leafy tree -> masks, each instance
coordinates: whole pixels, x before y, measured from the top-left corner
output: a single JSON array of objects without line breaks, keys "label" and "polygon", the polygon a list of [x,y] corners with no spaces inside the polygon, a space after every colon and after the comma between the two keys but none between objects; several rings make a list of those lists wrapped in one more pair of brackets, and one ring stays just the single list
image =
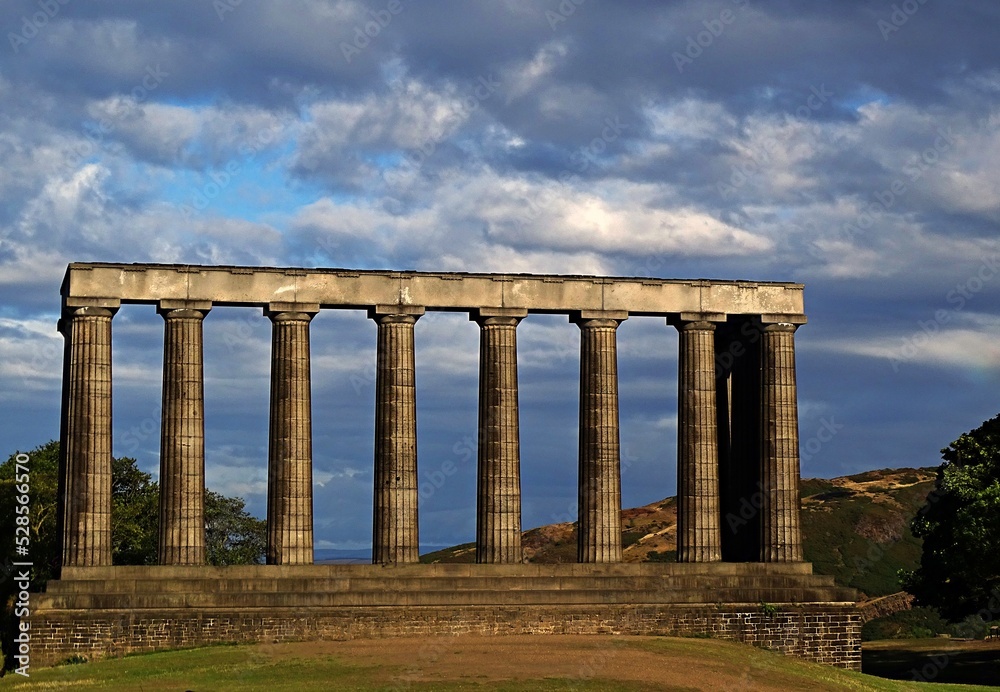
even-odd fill
[{"label": "leafy tree", "polygon": [[[135,459],[125,457],[112,459],[112,560],[115,565],[156,563],[159,489],[151,475],[138,469]],[[30,459],[30,545],[28,559],[34,562],[32,586],[37,589],[56,574],[59,557],[56,520],[59,455],[59,441],[51,441],[27,453]],[[206,561],[214,565],[255,564],[263,562],[266,545],[266,523],[246,513],[244,501],[206,490],[205,503],[206,535]],[[10,586],[9,576],[11,563],[26,558],[16,556],[14,540],[17,502],[16,453],[0,465],[0,536],[5,537],[0,549],[0,574],[5,588]]]},{"label": "leafy tree", "polygon": [[134,459],[125,457],[112,459],[112,557],[114,564],[133,565],[156,564],[158,532],[158,484],[152,480],[151,475],[139,470]]},{"label": "leafy tree", "polygon": [[205,502],[206,544],[206,561],[212,565],[258,564],[263,562],[266,549],[266,522],[249,515],[245,510],[245,503],[241,498],[227,497],[212,491],[206,491]]},{"label": "leafy tree", "polygon": [[29,525],[30,540],[27,556],[16,555],[15,536],[17,498],[21,495],[17,475],[17,457],[19,453],[12,454],[8,460],[0,465],[0,547],[0,567],[5,578],[9,572],[11,563],[17,561],[30,561],[34,563],[32,583],[40,585],[54,576],[58,565],[59,553],[56,528],[59,460],[59,442],[51,441],[26,453],[31,461],[21,466],[28,469]]},{"label": "leafy tree", "polygon": [[944,462],[938,469],[935,489],[912,523],[912,532],[924,541],[920,567],[904,577],[904,586],[923,604],[937,607],[952,622],[977,613],[989,619],[1000,617],[1000,414],[975,429],[962,435],[942,451]]}]

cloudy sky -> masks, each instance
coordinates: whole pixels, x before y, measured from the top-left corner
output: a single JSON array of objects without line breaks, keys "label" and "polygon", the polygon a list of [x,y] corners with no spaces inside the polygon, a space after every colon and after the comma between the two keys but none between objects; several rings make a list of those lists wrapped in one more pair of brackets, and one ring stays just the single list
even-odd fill
[{"label": "cloudy sky", "polygon": [[[803,475],[831,477],[873,468],[937,464],[939,448],[1000,410],[1000,7],[993,0],[628,2],[499,0],[487,3],[402,0],[4,0],[0,19],[0,455],[57,438],[61,339],[55,331],[62,274],[71,260],[554,273],[802,281],[810,323],[797,332]],[[370,547],[375,326],[360,313],[329,311],[312,323],[317,547]],[[478,328],[461,314],[427,314],[416,325],[423,545],[473,540],[475,519],[475,422]],[[205,321],[208,487],[245,497],[252,512],[263,516],[265,501],[269,326],[258,310],[216,308]],[[575,517],[578,330],[560,316],[532,316],[519,327],[524,527]],[[624,505],[644,504],[674,493],[677,333],[660,320],[633,317],[619,329]],[[115,317],[115,452],[156,473],[163,323],[150,306],[127,306]]]}]

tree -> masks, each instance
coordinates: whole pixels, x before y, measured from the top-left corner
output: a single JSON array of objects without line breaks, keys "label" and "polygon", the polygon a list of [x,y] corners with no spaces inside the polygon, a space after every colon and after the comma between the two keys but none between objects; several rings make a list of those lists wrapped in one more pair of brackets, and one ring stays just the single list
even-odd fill
[{"label": "tree", "polygon": [[[59,557],[56,528],[59,460],[59,442],[51,441],[26,453],[29,461],[17,468],[18,453],[12,454],[8,460],[0,465],[0,537],[4,537],[0,549],[0,567],[5,578],[10,570],[11,562],[33,561],[32,584],[43,584],[56,573]],[[29,542],[27,546],[27,555],[17,555],[15,542],[17,498],[22,495],[23,485],[28,485],[28,511]],[[28,483],[17,483],[19,479]],[[22,478],[18,479],[18,470]]]},{"label": "tree", "polygon": [[207,490],[205,500],[206,544],[206,561],[212,565],[258,564],[263,562],[266,549],[266,522],[251,516],[244,510],[245,504],[241,498],[227,497]]},{"label": "tree", "polygon": [[923,552],[919,568],[904,577],[904,587],[916,596],[920,603],[937,607],[952,622],[977,613],[987,620],[1000,617],[1000,414],[975,429],[962,435],[941,452],[944,462],[938,469],[935,489],[912,523],[913,535],[923,539]]},{"label": "tree", "polygon": [[151,475],[139,470],[133,458],[114,458],[112,462],[112,556],[113,564],[151,565],[156,563],[158,532],[158,484],[152,480]]},{"label": "tree", "polygon": [[[135,459],[124,457],[112,459],[112,562],[117,565],[135,564],[147,565],[156,563],[158,532],[158,485],[149,474],[140,470]],[[51,441],[27,453],[30,460],[25,466],[30,470],[29,497],[30,543],[28,559],[33,562],[32,587],[38,589],[56,574],[59,557],[56,522],[59,457],[59,441]],[[206,490],[205,501],[206,541],[206,561],[213,565],[254,564],[263,562],[266,545],[266,523],[246,513],[244,501]],[[0,576],[5,587],[10,585],[9,575],[12,562],[26,560],[15,555],[16,498],[20,493],[17,481],[17,453],[0,464],[0,537],[11,537],[0,545]]]}]

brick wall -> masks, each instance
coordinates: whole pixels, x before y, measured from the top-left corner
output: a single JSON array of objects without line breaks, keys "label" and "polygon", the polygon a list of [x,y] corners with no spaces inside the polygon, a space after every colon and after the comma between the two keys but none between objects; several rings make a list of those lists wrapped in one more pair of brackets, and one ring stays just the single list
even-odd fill
[{"label": "brick wall", "polygon": [[416,635],[503,634],[620,634],[678,636],[708,636],[752,644],[832,666],[860,670],[860,616],[854,607],[833,605],[777,606],[773,613],[760,606],[727,604],[716,606],[680,605],[471,606],[463,607],[364,608],[350,607],[325,610],[319,613],[293,609],[270,609],[253,612],[212,611],[193,614],[190,609],[134,613],[108,610],[91,612],[54,611],[31,617],[32,665],[50,665],[77,653],[90,659],[223,642],[280,642],[314,639],[338,640]]}]

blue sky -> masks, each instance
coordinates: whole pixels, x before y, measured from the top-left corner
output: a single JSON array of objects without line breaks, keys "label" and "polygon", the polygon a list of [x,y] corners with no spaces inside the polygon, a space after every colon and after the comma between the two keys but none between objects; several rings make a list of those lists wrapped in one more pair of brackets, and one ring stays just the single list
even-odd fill
[{"label": "blue sky", "polygon": [[[803,475],[830,477],[873,468],[937,464],[939,448],[1000,410],[1000,54],[996,39],[1000,8],[990,0],[789,3],[785,0],[699,2],[501,1],[492,3],[295,0],[284,2],[8,0],[0,12],[0,454],[31,448],[57,436],[62,338],[55,332],[61,276],[71,261],[170,262],[468,271],[574,273],[803,282],[809,323],[797,332]],[[364,548],[371,544],[374,325],[360,313],[324,312],[312,323],[317,547]],[[477,327],[460,314],[431,314],[416,325],[422,544],[449,544],[474,538]],[[258,311],[217,308],[206,319],[207,477],[211,489],[243,497],[261,517],[265,506],[269,325]],[[519,326],[524,527],[570,518],[575,503],[578,330],[563,317],[533,315]],[[619,331],[625,506],[645,504],[675,492],[676,332],[657,319],[632,318]],[[128,306],[114,318],[115,452],[157,472],[162,322],[150,306]]]}]

